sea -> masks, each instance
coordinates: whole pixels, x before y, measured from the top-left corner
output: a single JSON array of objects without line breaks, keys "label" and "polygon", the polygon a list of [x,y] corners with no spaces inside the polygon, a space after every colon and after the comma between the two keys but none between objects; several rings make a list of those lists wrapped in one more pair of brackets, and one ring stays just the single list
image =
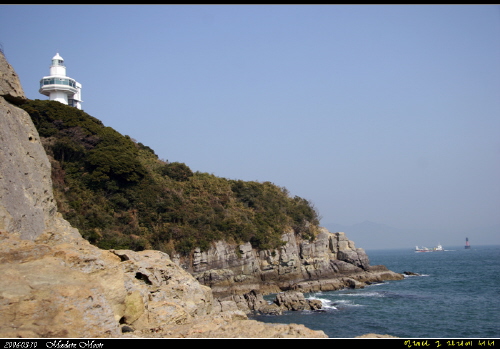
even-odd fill
[{"label": "sea", "polygon": [[[416,252],[411,248],[406,249],[366,250],[371,265],[384,265],[392,271],[402,273],[406,271],[420,274],[416,276],[408,276],[401,280],[370,285],[360,289],[346,289],[335,291],[308,293],[304,294],[306,298],[322,300],[323,306],[322,311],[289,311],[281,315],[258,315],[250,318],[269,323],[291,323],[302,324],[313,330],[322,330],[331,338],[352,338],[370,333],[385,334],[401,338],[423,339],[444,338],[460,339],[475,338],[483,339],[500,338],[500,245],[493,246],[476,246],[466,249],[462,246],[449,247],[443,246],[444,251],[428,252]],[[266,299],[271,302],[276,295],[267,295]]]}]

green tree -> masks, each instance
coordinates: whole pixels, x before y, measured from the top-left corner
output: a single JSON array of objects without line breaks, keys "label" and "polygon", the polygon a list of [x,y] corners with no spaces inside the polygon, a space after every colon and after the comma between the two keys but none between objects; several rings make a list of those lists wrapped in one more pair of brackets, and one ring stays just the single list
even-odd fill
[{"label": "green tree", "polygon": [[165,164],[161,170],[162,175],[167,176],[174,180],[179,181],[185,181],[189,180],[189,178],[193,176],[193,172],[192,171],[186,164],[177,162],[171,162],[173,163],[169,163]]},{"label": "green tree", "polygon": [[255,248],[264,249],[276,248],[282,245],[281,235],[291,229],[304,238],[313,239],[319,222],[316,210],[310,202],[300,197],[290,197],[288,190],[269,182],[231,180],[200,172],[194,173],[186,164],[179,162],[168,163],[159,159],[152,149],[121,134],[112,128],[104,126],[102,122],[80,110],[54,101],[34,100],[21,105],[30,115],[42,139],[42,144],[52,159],[52,181],[59,212],[92,243],[102,248],[122,248],[138,250],[148,248],[188,254],[196,247],[206,250],[218,239],[239,243],[250,242]]}]

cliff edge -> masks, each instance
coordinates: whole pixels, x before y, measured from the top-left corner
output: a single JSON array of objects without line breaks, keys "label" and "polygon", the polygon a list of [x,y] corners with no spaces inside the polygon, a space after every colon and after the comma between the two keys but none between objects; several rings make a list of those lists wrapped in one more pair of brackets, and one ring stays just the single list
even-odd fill
[{"label": "cliff edge", "polygon": [[174,260],[186,270],[190,271],[201,283],[210,287],[217,298],[225,299],[253,291],[264,294],[285,291],[311,292],[339,290],[345,288],[361,288],[372,283],[379,283],[388,280],[400,280],[404,278],[402,274],[396,273],[381,265],[371,266],[367,255],[363,248],[356,248],[355,244],[342,232],[332,233],[324,228],[319,228],[319,232],[313,241],[300,239],[292,230],[282,235],[282,239],[285,243],[283,247],[273,250],[264,250],[258,251],[252,248],[250,243],[239,245],[230,244],[224,241],[219,241],[206,252],[196,249],[193,258],[183,259],[178,256],[173,256]]},{"label": "cliff edge", "polygon": [[70,337],[75,338],[122,337],[249,337],[273,338],[288,337],[326,337],[322,331],[313,331],[301,325],[278,325],[264,324],[248,319],[242,311],[223,311],[214,298],[210,288],[199,283],[195,278],[172,261],[167,254],[157,251],[102,250],[90,244],[58,213],[52,190],[50,163],[40,142],[38,134],[28,114],[15,105],[26,100],[17,75],[1,52],[0,60],[0,272],[3,276],[0,282],[0,338],[23,337]]}]

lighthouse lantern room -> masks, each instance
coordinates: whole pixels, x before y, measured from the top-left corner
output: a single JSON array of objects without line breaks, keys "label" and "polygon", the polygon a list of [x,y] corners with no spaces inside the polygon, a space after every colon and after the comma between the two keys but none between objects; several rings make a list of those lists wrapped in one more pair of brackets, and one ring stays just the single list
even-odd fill
[{"label": "lighthouse lantern room", "polygon": [[66,76],[66,69],[63,58],[57,53],[52,59],[52,63],[50,67],[50,76],[44,76],[40,81],[40,87],[39,92],[44,95],[48,96],[50,100],[54,100],[62,103],[71,106],[81,109],[82,100],[81,99],[81,91],[82,85],[75,80]]}]

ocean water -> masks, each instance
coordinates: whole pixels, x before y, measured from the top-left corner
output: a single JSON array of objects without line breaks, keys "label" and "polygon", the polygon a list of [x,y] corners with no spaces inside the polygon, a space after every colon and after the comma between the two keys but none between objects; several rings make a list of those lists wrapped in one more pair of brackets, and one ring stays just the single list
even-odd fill
[{"label": "ocean water", "polygon": [[[336,291],[305,294],[306,298],[319,299],[323,302],[323,312],[287,312],[280,316],[260,315],[251,318],[261,321],[272,323],[293,323],[302,324],[314,330],[322,330],[331,338],[351,338],[368,333],[387,334],[402,338],[500,338],[500,246],[477,246],[465,251],[464,246],[450,247],[443,246],[445,251],[439,252],[416,253],[411,249],[367,250],[371,265],[383,264],[393,271],[402,273],[409,270],[421,276],[408,276],[403,280],[386,282],[368,286],[362,289],[348,289]],[[274,295],[269,295],[267,299],[274,299]]]}]

